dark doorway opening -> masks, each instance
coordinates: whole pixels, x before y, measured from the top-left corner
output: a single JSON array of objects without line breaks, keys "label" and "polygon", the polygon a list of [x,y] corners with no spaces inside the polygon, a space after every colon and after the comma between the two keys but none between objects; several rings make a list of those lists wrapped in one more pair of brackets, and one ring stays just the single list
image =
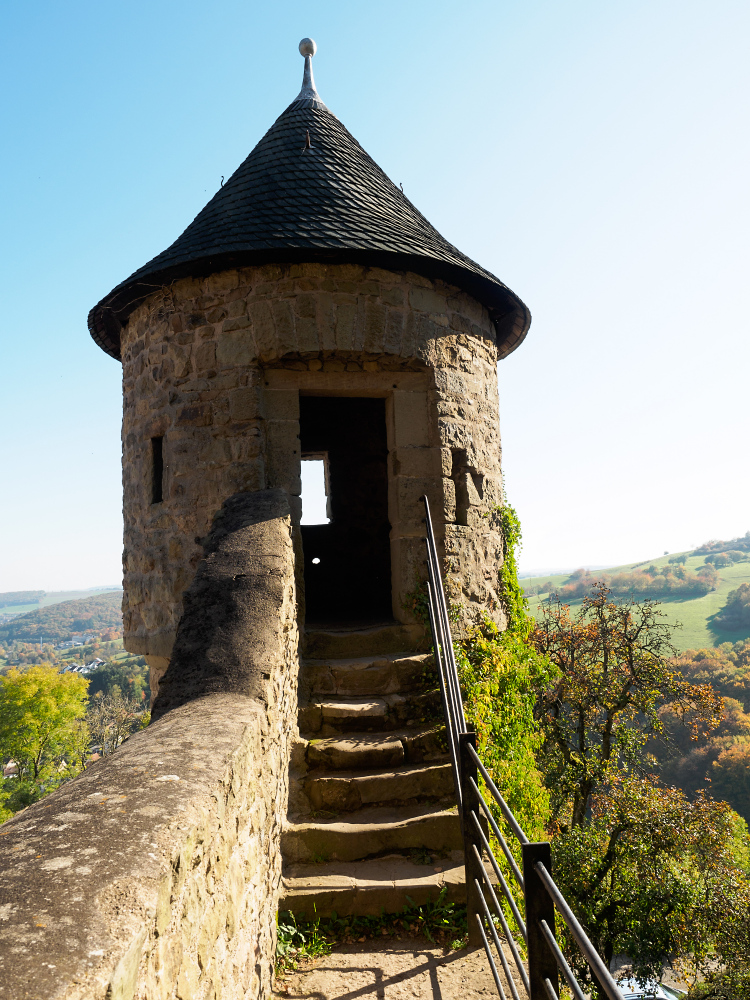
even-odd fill
[{"label": "dark doorway opening", "polygon": [[384,398],[321,397],[301,396],[300,401],[300,435],[302,456],[325,459],[329,524],[301,524],[304,556],[306,623],[316,625],[362,625],[392,620],[390,548],[390,525],[388,519],[387,443]]}]

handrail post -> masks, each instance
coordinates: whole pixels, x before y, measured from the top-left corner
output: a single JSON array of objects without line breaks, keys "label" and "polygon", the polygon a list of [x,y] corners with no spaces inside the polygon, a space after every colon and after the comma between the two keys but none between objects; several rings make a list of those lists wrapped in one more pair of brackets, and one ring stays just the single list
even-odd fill
[{"label": "handrail post", "polygon": [[461,816],[464,852],[467,915],[469,940],[470,947],[483,947],[482,935],[476,917],[478,913],[483,919],[483,910],[479,898],[480,888],[483,884],[483,874],[478,868],[478,862],[471,845],[475,845],[481,858],[483,848],[470,817],[474,812],[479,820],[483,818],[480,812],[478,798],[474,789],[477,784],[478,776],[476,764],[468,751],[469,745],[476,750],[476,734],[472,732],[459,733],[459,771],[461,786],[461,800],[463,805]]},{"label": "handrail post", "polygon": [[529,993],[529,1000],[549,1000],[549,995],[545,986],[545,979],[548,979],[559,997],[559,980],[557,963],[544,937],[540,921],[545,921],[554,935],[555,929],[555,914],[554,905],[544,885],[536,871],[535,866],[538,862],[542,863],[548,872],[551,872],[551,850],[549,842],[522,843],[522,853],[528,953]]}]

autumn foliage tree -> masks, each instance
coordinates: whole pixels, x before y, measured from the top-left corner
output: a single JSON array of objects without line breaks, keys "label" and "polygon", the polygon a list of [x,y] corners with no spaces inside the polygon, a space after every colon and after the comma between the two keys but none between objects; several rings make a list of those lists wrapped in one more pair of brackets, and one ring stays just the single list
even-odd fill
[{"label": "autumn foliage tree", "polygon": [[644,747],[649,735],[663,729],[658,709],[669,701],[675,710],[691,716],[694,732],[709,732],[720,723],[722,698],[708,685],[688,683],[668,660],[675,652],[670,640],[674,626],[666,623],[655,601],[612,602],[607,587],[599,586],[585,599],[579,612],[572,617],[568,606],[553,598],[543,603],[541,617],[530,636],[533,646],[557,668],[557,678],[538,693],[536,712],[544,734],[542,765],[553,793],[553,816],[561,822],[581,827],[590,808],[592,795],[620,772],[635,769],[644,763]]},{"label": "autumn foliage tree", "polygon": [[142,710],[141,701],[123,695],[119,687],[115,687],[109,694],[98,692],[91,698],[88,711],[87,720],[92,742],[103,756],[113,753],[127,736],[136,730],[145,727],[150,719],[150,714]]},{"label": "autumn foliage tree", "polygon": [[[555,872],[596,948],[608,964],[616,954],[627,955],[638,978],[661,980],[665,962],[671,960],[687,978],[715,969],[717,956],[723,966],[744,967],[750,956],[750,927],[747,920],[750,892],[748,873],[738,861],[747,829],[727,804],[702,793],[692,800],[679,790],[660,785],[652,776],[644,778],[622,774],[593,797],[591,814],[586,823],[558,837],[553,844]],[[571,939],[566,950],[585,982],[589,972]]]},{"label": "autumn foliage tree", "polygon": [[[696,739],[709,735],[722,723],[723,699],[712,687],[685,679],[672,663],[671,629],[653,601],[612,602],[608,589],[599,584],[576,615],[557,600],[546,601],[530,638],[536,651],[549,659],[556,670],[537,692],[536,715],[543,737],[540,762],[551,797],[553,822],[553,863],[557,880],[604,960],[627,953],[637,978],[660,978],[665,961],[682,955],[695,973],[706,970],[717,956],[724,964],[750,961],[750,934],[743,916],[750,908],[750,884],[747,873],[747,827],[728,805],[703,793],[693,797],[660,782],[647,742],[663,732],[665,705]],[[597,989],[571,940],[566,951],[584,982]]]}]

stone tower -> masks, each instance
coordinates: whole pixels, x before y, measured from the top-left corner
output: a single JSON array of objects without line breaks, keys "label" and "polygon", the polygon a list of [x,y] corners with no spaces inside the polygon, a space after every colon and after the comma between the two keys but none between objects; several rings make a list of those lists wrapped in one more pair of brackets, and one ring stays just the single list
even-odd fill
[{"label": "stone tower", "polygon": [[312,74],[313,41],[299,43],[305,62],[302,91],[175,243],[110,292],[89,314],[93,340],[123,365],[124,597],[125,647],[149,660],[153,691],[169,662],[186,589],[194,577],[213,518],[227,499],[238,492],[279,488],[287,493],[294,525],[300,523],[301,462],[324,461],[331,523],[294,528],[300,627],[358,630],[380,625],[397,631],[396,649],[414,648],[420,632],[403,602],[424,574],[422,494],[429,496],[437,529],[443,538],[449,583],[468,616],[481,607],[502,618],[499,584],[502,544],[494,518],[485,516],[502,501],[496,363],[519,345],[531,322],[527,308],[506,286],[447,242],[379,168],[318,96]]}]

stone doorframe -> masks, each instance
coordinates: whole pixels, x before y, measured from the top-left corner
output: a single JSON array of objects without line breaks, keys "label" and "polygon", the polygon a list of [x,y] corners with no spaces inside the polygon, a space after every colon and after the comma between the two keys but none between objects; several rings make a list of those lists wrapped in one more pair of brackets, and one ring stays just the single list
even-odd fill
[{"label": "stone doorframe", "polygon": [[390,530],[393,618],[407,623],[414,619],[403,607],[406,596],[424,575],[424,515],[420,499],[426,492],[438,516],[436,520],[442,523],[443,495],[441,452],[436,419],[430,419],[432,374],[428,372],[328,372],[265,368],[261,379],[266,436],[266,483],[269,488],[278,487],[288,492],[293,523],[298,537],[301,512],[301,461],[299,395],[385,398],[388,457],[388,507]]}]

